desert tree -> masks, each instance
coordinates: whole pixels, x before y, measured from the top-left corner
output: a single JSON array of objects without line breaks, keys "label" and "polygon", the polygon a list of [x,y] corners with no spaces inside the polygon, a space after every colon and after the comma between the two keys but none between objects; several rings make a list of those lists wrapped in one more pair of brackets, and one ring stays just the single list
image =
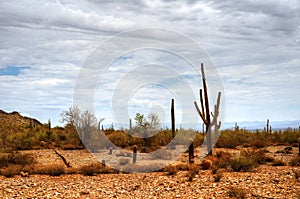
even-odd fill
[{"label": "desert tree", "polygon": [[98,123],[98,120],[95,115],[92,111],[88,110],[81,111],[77,106],[73,106],[68,108],[68,110],[62,112],[61,115],[62,119],[60,121],[64,123],[70,124],[75,127],[78,133],[80,139],[82,140],[82,139],[86,141],[90,140],[92,138],[92,134],[96,129],[98,132],[98,127],[99,123],[105,119],[101,118]]}]

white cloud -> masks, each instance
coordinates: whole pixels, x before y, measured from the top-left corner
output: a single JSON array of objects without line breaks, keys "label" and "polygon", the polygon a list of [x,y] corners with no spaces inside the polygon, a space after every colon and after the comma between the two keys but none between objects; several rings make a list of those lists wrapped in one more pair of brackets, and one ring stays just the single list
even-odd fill
[{"label": "white cloud", "polygon": [[[23,70],[19,76],[0,76],[0,95],[1,109],[8,110],[18,110],[46,121],[51,116],[58,122],[59,113],[71,105],[74,86],[80,68],[96,47],[114,34],[136,28],[149,27],[166,28],[181,32],[189,36],[205,48],[213,61],[219,68],[220,75],[223,79],[226,98],[226,119],[231,120],[263,120],[267,117],[279,120],[299,119],[300,108],[299,89],[300,63],[299,59],[300,37],[299,1],[288,0],[268,1],[249,0],[241,1],[236,0],[232,1],[184,1],[180,2],[159,0],[155,1],[90,1],[80,0],[76,1],[64,0],[30,1],[0,1],[0,68],[11,66],[27,66],[31,68]],[[181,62],[176,57],[152,51],[138,51],[130,54],[139,55],[118,60],[109,69],[103,85],[105,89],[98,88],[96,95],[100,103],[111,103],[111,96],[112,90],[132,66],[139,67],[153,61],[165,66],[172,66],[181,74],[191,82],[199,82],[192,88],[197,90],[201,87],[201,80],[195,78],[195,72]],[[137,35],[133,45],[145,40],[155,42],[155,38],[162,38],[162,35],[149,35]],[[141,99],[136,96],[131,103],[144,105],[151,104],[150,98],[144,97],[140,94]],[[164,35],[171,47],[181,42]],[[108,106],[103,108],[103,112],[96,112],[103,117],[110,114]],[[147,78],[147,73],[134,80],[128,81],[135,85],[139,79]],[[162,100],[167,99],[156,93],[152,98]],[[210,89],[215,88],[214,83],[211,79],[209,83]],[[167,80],[168,75],[160,71],[162,76]],[[179,90],[184,88],[174,82],[173,86],[178,86]],[[117,45],[109,47],[121,51]],[[168,102],[161,107],[168,108]],[[105,122],[110,123],[110,119],[106,118]]]}]

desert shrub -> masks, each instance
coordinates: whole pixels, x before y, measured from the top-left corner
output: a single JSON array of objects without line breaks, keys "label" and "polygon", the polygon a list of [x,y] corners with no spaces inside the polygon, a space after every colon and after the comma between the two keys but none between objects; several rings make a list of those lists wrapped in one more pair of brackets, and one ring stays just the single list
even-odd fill
[{"label": "desert shrub", "polygon": [[225,131],[222,131],[220,136],[216,144],[216,147],[221,148],[235,148],[238,146],[243,145],[246,143],[250,143],[253,139],[254,134],[249,132],[239,131],[235,132],[237,131],[223,130]]},{"label": "desert shrub", "polygon": [[211,160],[207,159],[205,160],[204,160],[199,164],[201,165],[199,165],[202,170],[207,170],[211,168],[213,164],[213,162]]},{"label": "desert shrub", "polygon": [[86,165],[82,166],[78,169],[79,173],[85,175],[89,176],[93,176],[97,174],[99,174],[104,170],[101,168],[105,167],[101,164],[89,164],[91,165]]},{"label": "desert shrub", "polygon": [[128,144],[128,135],[126,134],[122,131],[115,131],[113,132],[112,133],[108,135],[108,139],[113,143],[119,147],[125,148]]},{"label": "desert shrub", "polygon": [[289,129],[284,130],[281,134],[280,132],[279,142],[288,142],[290,144],[294,143],[298,143],[298,139],[300,136],[300,131],[292,131],[294,130],[287,128]]},{"label": "desert shrub", "polygon": [[254,159],[243,156],[239,156],[238,158],[231,159],[230,163],[230,167],[234,170],[232,171],[245,171],[243,172],[249,171],[256,166],[256,161]]},{"label": "desert shrub", "polygon": [[281,160],[276,160],[272,162],[272,166],[285,166],[285,163]]},{"label": "desert shrub", "polygon": [[191,166],[191,164],[181,163],[177,164],[172,164],[167,166],[162,170],[166,172],[167,172],[168,175],[175,175],[177,172],[182,171],[189,171]]},{"label": "desert shrub", "polygon": [[24,154],[17,152],[10,152],[12,153],[8,153],[0,154],[0,168],[3,167],[8,167],[10,165],[21,165],[23,168],[26,165],[30,165],[34,163],[34,158],[29,154]]},{"label": "desert shrub", "polygon": [[187,175],[188,181],[192,182],[195,177],[199,172],[200,168],[200,166],[195,164],[191,164],[190,163],[189,168]]},{"label": "desert shrub", "polygon": [[237,187],[230,186],[228,191],[229,197],[233,197],[235,198],[242,199],[246,198],[246,191],[244,189]]},{"label": "desert shrub", "polygon": [[215,174],[214,176],[213,174],[214,182],[220,182],[221,178],[223,177],[223,173],[219,171],[218,170]]},{"label": "desert shrub", "polygon": [[262,148],[266,146],[267,145],[265,141],[261,139],[255,139],[254,141],[250,143],[250,146],[258,148]]},{"label": "desert shrub", "polygon": [[266,155],[266,154],[268,151],[264,149],[257,150],[253,150],[249,149],[251,150],[245,150],[241,152],[241,155],[251,159],[254,161],[255,161],[255,163],[259,164],[263,164],[267,162],[267,161],[271,161],[272,163],[273,159],[273,158]]},{"label": "desert shrub", "polygon": [[60,148],[63,150],[80,150],[84,149],[84,146],[81,145],[76,143],[62,143]]},{"label": "desert shrub", "polygon": [[214,165],[219,168],[227,168],[230,164],[231,155],[229,153],[221,151],[217,152],[216,155],[217,159],[212,159],[213,163],[213,165]]},{"label": "desert shrub", "polygon": [[59,176],[66,173],[64,165],[60,164],[49,164],[51,165],[43,166],[37,166],[32,169],[34,170],[29,173],[38,174],[54,176]]},{"label": "desert shrub", "polygon": [[178,169],[177,165],[169,165],[165,167],[163,171],[166,172],[167,175],[176,175],[179,171],[179,167]]},{"label": "desert shrub", "polygon": [[300,156],[296,156],[292,158],[290,162],[290,165],[293,166],[300,166]]},{"label": "desert shrub", "polygon": [[300,179],[300,170],[294,170],[295,179],[297,180]]},{"label": "desert shrub", "polygon": [[22,169],[23,168],[19,165],[11,165],[5,168],[1,169],[0,170],[0,175],[2,175],[6,177],[13,177],[15,175],[21,174],[20,173]]},{"label": "desert shrub", "polygon": [[196,148],[202,145],[204,140],[204,134],[196,133],[196,134],[193,141],[194,147]]}]

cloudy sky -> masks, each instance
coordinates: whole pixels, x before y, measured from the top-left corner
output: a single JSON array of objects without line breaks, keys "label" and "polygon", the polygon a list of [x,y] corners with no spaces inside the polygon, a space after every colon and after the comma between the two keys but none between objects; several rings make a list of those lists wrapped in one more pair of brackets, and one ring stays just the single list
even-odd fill
[{"label": "cloudy sky", "polygon": [[[124,1],[92,0],[23,0],[0,1],[0,109],[7,111],[17,111],[46,122],[50,117],[54,124],[59,124],[60,113],[73,105],[73,98],[77,77],[91,55],[108,39],[123,32],[143,28],[153,28],[171,30],[186,36],[203,48],[214,65],[222,82],[224,117],[225,121],[264,121],[268,118],[273,121],[300,120],[300,2],[296,0],[266,0],[198,1],[189,0],[185,1],[141,0]],[[182,119],[185,98],[180,99],[180,95],[171,88],[179,88],[175,84],[177,78],[192,86],[198,82],[199,86],[195,90],[201,88],[201,76],[191,75],[196,73],[185,62],[179,67],[181,60],[167,53],[143,50],[122,54],[111,63],[102,79],[100,79],[95,90],[95,107],[97,116],[106,118],[103,122],[110,124],[117,113],[110,110],[119,108],[114,100],[121,93],[113,94],[115,90],[126,87],[121,83],[136,84],[137,79],[133,80],[134,74],[141,79],[147,79],[152,70],[146,69],[140,65],[156,64],[153,68],[163,79],[165,83],[138,85],[128,95],[130,99],[126,101],[130,118],[138,111],[144,113],[151,111],[162,112],[169,107],[169,101],[164,99],[176,98],[178,111],[178,117]],[[176,71],[176,75],[166,77],[165,66],[171,66]],[[137,34],[135,39],[151,41],[146,35]],[[165,123],[168,119],[168,114],[159,115]],[[110,49],[119,48],[119,45],[106,47]],[[156,38],[163,38],[167,36],[156,35]]]}]

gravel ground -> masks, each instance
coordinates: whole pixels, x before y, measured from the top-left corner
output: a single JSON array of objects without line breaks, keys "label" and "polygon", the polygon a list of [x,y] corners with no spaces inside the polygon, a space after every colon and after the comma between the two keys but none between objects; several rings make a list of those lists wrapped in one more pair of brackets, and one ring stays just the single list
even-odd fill
[{"label": "gravel ground", "polygon": [[[101,174],[94,176],[85,176],[78,174],[63,175],[58,177],[53,177],[45,175],[32,175],[28,177],[17,176],[10,178],[0,176],[0,198],[229,198],[231,187],[237,188],[236,192],[244,193],[247,198],[300,198],[300,179],[296,179],[295,174],[296,171],[300,172],[300,167],[262,165],[250,172],[236,172],[222,171],[222,176],[219,182],[214,182],[214,176],[210,170],[201,170],[191,182],[187,177],[188,171],[181,171],[174,175],[168,175],[164,172],[141,173],[125,174]],[[60,151],[71,164],[72,166],[76,167],[93,162],[93,156],[85,151]],[[38,164],[45,165],[50,162],[62,161],[54,155],[53,150],[38,150],[29,152],[37,155]],[[276,157],[277,148],[268,148],[269,151]],[[289,159],[292,155],[277,155],[281,159]],[[296,147],[292,153],[296,152]]]},{"label": "gravel ground", "polygon": [[150,173],[126,174],[101,174],[96,176],[70,175],[63,175],[59,177],[52,177],[44,175],[34,175],[24,178],[17,176],[10,178],[1,177],[0,190],[1,198],[229,198],[229,191],[230,187],[236,187],[240,190],[246,193],[246,198],[300,198],[300,181],[295,179],[294,170],[299,169],[286,166],[277,167],[262,166],[251,172],[224,172],[223,176],[219,182],[214,182],[211,171],[200,171],[198,175],[190,182],[186,176],[187,172],[180,172],[173,176],[169,176],[162,172]]}]

